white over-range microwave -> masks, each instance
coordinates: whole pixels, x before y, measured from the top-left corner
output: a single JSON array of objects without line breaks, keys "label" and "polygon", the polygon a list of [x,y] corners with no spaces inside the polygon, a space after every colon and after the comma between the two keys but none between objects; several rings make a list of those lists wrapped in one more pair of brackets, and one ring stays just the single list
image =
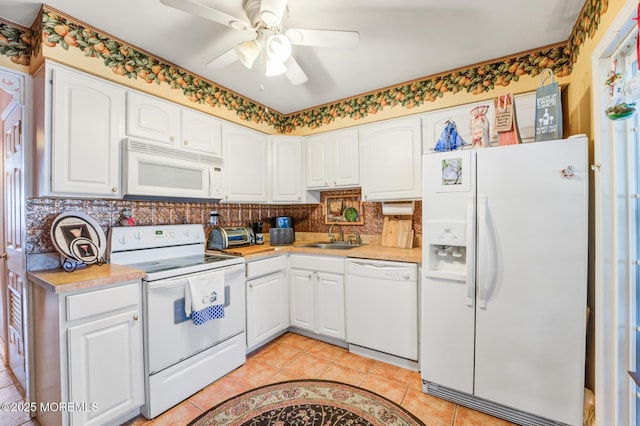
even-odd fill
[{"label": "white over-range microwave", "polygon": [[166,197],[188,199],[194,198],[201,199],[221,199],[223,191],[222,159],[214,156],[172,148],[129,138],[123,141],[123,194],[125,198],[148,197],[159,198]]}]

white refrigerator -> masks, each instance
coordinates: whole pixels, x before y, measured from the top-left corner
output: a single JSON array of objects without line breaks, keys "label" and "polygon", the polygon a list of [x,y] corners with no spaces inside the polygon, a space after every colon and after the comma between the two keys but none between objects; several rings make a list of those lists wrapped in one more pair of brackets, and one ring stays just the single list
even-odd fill
[{"label": "white refrigerator", "polygon": [[584,381],[587,281],[588,173],[586,136],[563,140],[427,154],[423,158],[423,284],[421,316],[420,367],[424,392],[524,425],[581,425]]}]

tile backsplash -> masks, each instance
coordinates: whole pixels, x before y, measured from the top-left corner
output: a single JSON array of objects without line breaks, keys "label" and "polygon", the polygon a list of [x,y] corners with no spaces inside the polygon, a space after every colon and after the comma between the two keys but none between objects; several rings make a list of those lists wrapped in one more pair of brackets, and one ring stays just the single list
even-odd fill
[{"label": "tile backsplash", "polygon": [[[53,221],[59,214],[70,211],[81,211],[93,218],[107,234],[111,227],[119,226],[122,212],[126,209],[130,210],[138,225],[153,225],[186,223],[203,224],[207,233],[210,229],[209,220],[209,212],[216,210],[222,217],[221,226],[245,226],[251,222],[264,221],[264,232],[268,234],[270,226],[270,218],[274,216],[293,216],[296,232],[326,232],[330,226],[325,224],[325,217],[323,209],[325,196],[360,194],[360,190],[355,190],[329,191],[321,193],[321,204],[299,204],[289,205],[255,204],[193,203],[158,201],[94,200],[47,198],[28,198],[25,208],[26,232],[25,249],[27,254],[35,254],[56,252],[50,240],[50,231]],[[381,234],[383,225],[382,204],[378,202],[363,202],[364,225],[343,225],[344,233],[357,232],[363,235],[374,235]],[[413,218],[413,228],[417,236],[422,233],[421,212],[421,202],[417,200]]]}]

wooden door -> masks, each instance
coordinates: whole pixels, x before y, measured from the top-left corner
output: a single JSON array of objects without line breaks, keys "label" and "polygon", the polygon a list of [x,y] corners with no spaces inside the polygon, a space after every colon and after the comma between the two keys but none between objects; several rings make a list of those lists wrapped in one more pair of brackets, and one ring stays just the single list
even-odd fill
[{"label": "wooden door", "polygon": [[24,208],[23,131],[23,107],[17,104],[4,118],[3,125],[4,179],[3,185],[4,197],[4,255],[6,262],[3,274],[2,288],[7,326],[7,341],[8,351],[6,355],[9,366],[22,388],[26,390],[25,335],[26,289],[24,252],[23,248]]}]

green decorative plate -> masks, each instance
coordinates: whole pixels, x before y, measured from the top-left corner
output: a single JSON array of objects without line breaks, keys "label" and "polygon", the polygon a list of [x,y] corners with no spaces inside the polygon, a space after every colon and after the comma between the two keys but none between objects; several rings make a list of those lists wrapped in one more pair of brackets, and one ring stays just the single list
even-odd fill
[{"label": "green decorative plate", "polygon": [[345,219],[349,222],[354,222],[358,220],[359,215],[357,210],[353,207],[349,207],[345,209],[344,214]]}]

